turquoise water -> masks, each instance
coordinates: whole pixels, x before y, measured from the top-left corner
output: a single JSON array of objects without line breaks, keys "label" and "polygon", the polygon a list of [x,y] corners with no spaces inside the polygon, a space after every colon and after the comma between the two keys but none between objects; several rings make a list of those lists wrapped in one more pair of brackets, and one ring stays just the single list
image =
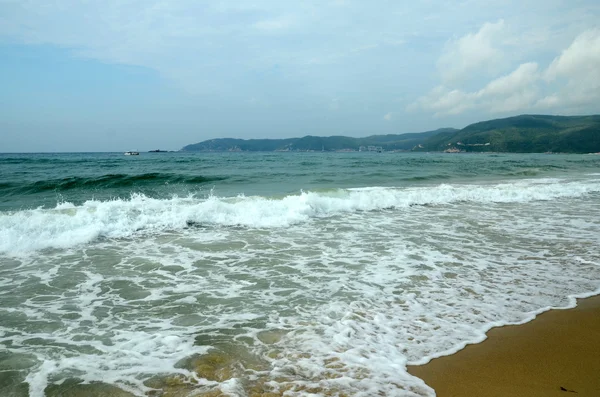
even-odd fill
[{"label": "turquoise water", "polygon": [[351,395],[430,396],[434,391],[405,371],[406,363],[420,363],[483,339],[486,330],[495,325],[528,321],[543,310],[574,305],[574,298],[597,293],[600,287],[600,155],[354,153],[144,153],[137,155],[77,153],[73,154],[0,154],[0,351],[0,395],[28,396],[61,395],[263,395]]},{"label": "turquoise water", "polygon": [[90,199],[107,200],[115,198],[129,198],[132,193],[140,193],[153,198],[169,198],[173,196],[207,195],[214,189],[215,195],[234,196],[239,194],[264,196],[294,194],[302,190],[315,190],[377,186],[407,186],[436,183],[482,181],[560,175],[598,169],[600,162],[597,156],[541,155],[509,155],[505,154],[448,156],[440,154],[315,153],[144,153],[140,156],[124,156],[120,153],[69,153],[65,154],[0,154],[2,177],[0,184],[0,209],[7,210],[34,208],[41,205],[51,207],[58,202],[67,201],[79,204]]}]

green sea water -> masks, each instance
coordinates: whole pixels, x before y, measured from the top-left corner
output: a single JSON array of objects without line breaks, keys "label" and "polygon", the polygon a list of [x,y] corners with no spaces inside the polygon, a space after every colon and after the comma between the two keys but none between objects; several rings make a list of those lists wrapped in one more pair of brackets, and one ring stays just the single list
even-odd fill
[{"label": "green sea water", "polygon": [[295,194],[302,190],[321,190],[378,186],[409,186],[440,183],[488,181],[534,177],[566,176],[573,173],[599,170],[600,157],[586,155],[504,154],[455,155],[439,154],[385,153],[171,153],[144,153],[140,156],[124,156],[120,153],[2,154],[0,158],[2,177],[0,184],[0,209],[5,210],[33,208],[40,206],[53,207],[59,202],[67,201],[79,204],[89,199],[106,200],[117,198],[129,198],[131,194],[140,193],[153,198],[169,198],[173,196],[208,195],[211,191],[221,196],[233,196],[241,194],[270,196]]},{"label": "green sea water", "polygon": [[0,396],[153,396],[222,395],[431,396],[432,389],[406,372],[406,365],[422,363],[483,339],[491,326],[528,321],[548,308],[573,306],[575,297],[593,295],[600,290],[600,156],[525,154],[322,153],[142,153],[138,157],[116,153],[0,154]]}]

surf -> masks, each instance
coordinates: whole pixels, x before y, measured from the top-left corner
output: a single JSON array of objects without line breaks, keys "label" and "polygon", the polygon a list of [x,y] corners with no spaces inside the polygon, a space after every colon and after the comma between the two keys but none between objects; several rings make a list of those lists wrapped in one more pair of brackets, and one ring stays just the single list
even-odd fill
[{"label": "surf", "polygon": [[493,184],[443,184],[432,186],[399,188],[383,187],[332,189],[325,191],[302,191],[296,194],[277,197],[240,195],[233,197],[221,197],[211,194],[202,198],[192,194],[186,197],[174,196],[168,199],[152,198],[140,193],[132,194],[129,199],[89,200],[80,205],[67,202],[58,203],[54,208],[40,208],[0,213],[0,252],[13,253],[51,248],[67,248],[92,242],[100,238],[116,239],[142,236],[169,230],[181,231],[190,227],[221,227],[236,226],[250,228],[279,228],[309,222],[313,219],[367,211],[403,210],[416,206],[430,206],[451,205],[466,202],[483,204],[520,203],[581,197],[600,192],[600,179],[593,178],[585,180],[572,181],[554,178],[540,178]]}]

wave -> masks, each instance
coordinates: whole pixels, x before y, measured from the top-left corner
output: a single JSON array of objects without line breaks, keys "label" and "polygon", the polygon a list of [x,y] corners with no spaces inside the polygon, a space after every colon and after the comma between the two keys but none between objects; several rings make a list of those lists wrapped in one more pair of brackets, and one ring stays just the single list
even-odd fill
[{"label": "wave", "polygon": [[402,180],[410,182],[435,181],[434,180],[450,179],[451,177],[450,175],[446,174],[432,174],[430,175],[420,175],[403,178]]},{"label": "wave", "polygon": [[41,208],[0,214],[0,252],[19,252],[52,248],[66,248],[91,242],[99,238],[123,238],[169,230],[183,230],[191,225],[214,226],[239,226],[253,228],[269,228],[284,227],[309,221],[315,218],[323,218],[351,212],[387,210],[406,208],[417,205],[446,205],[464,202],[484,203],[514,203],[580,197],[600,191],[600,179],[570,182],[558,179],[534,179],[516,182],[485,185],[450,185],[446,184],[430,187],[397,188],[379,187],[348,189],[314,192],[304,192],[279,198],[241,196],[230,198],[211,196],[207,198],[198,198],[194,196],[159,199],[150,198],[142,194],[133,194],[128,200],[118,199],[106,201],[89,200],[79,206],[69,203],[61,203],[52,209]]},{"label": "wave", "polygon": [[147,173],[138,175],[122,174],[108,174],[93,178],[75,177],[71,177],[31,182],[27,184],[18,185],[14,184],[0,184],[0,190],[5,189],[12,189],[11,194],[34,193],[49,191],[65,191],[77,189],[94,189],[117,188],[129,187],[153,184],[198,184],[217,181],[226,179],[225,177],[211,176],[213,177],[201,176],[195,176],[166,173]]},{"label": "wave", "polygon": [[[33,165],[42,164],[40,165],[49,164],[77,164],[92,163],[96,164],[99,162],[95,159],[85,158],[68,158],[52,156],[46,153],[39,153],[37,154],[29,154],[13,156],[0,156],[0,165],[11,164]],[[45,156],[41,158],[39,155]]]}]

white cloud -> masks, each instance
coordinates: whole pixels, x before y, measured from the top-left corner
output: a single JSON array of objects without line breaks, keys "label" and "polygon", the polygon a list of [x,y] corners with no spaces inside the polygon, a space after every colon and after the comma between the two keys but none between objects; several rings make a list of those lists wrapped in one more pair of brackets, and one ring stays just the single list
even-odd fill
[{"label": "white cloud", "polygon": [[555,92],[539,100],[537,106],[541,108],[551,108],[561,106],[566,107],[583,105],[600,101],[600,29],[591,29],[580,34],[562,54],[554,59],[543,75],[548,84],[556,88]]},{"label": "white cloud", "polygon": [[383,116],[383,119],[386,121],[391,121],[392,119],[392,112],[389,112]]},{"label": "white cloud", "polygon": [[266,31],[275,31],[282,30],[288,28],[292,25],[292,21],[290,17],[286,16],[282,16],[277,18],[269,19],[259,21],[253,24],[253,27],[259,30]]},{"label": "white cloud", "polygon": [[[248,96],[239,91],[254,92],[269,83],[291,96],[296,93],[302,97],[307,91],[320,92],[330,85],[325,95],[336,95],[362,75],[362,69],[373,70],[368,64],[389,65],[387,74],[392,74],[392,63],[385,60],[392,52],[384,53],[385,49],[402,44],[408,35],[400,26],[404,26],[392,12],[401,5],[389,4],[385,11],[359,2],[348,1],[342,2],[311,0],[300,2],[284,2],[273,0],[199,2],[195,0],[166,1],[162,0],[108,0],[101,2],[79,2],[56,0],[43,5],[28,1],[4,2],[0,0],[0,40],[11,43],[56,46],[79,56],[106,62],[141,66],[155,71],[189,93],[226,96],[233,95]],[[365,51],[380,50],[376,58],[364,55]],[[264,78],[276,65],[281,72]],[[327,67],[336,68],[334,79],[329,70],[323,71]]]},{"label": "white cloud", "polygon": [[438,86],[433,89],[427,94],[421,97],[414,103],[410,105],[407,110],[412,111],[422,109],[435,112],[435,116],[458,114],[463,112],[473,107],[473,101],[471,97],[468,93],[456,89],[452,90],[444,86]]},{"label": "white cloud", "polygon": [[544,109],[545,108],[553,108],[558,107],[561,103],[561,98],[556,94],[552,94],[539,99],[535,105],[536,107]]},{"label": "white cloud", "polygon": [[537,83],[541,78],[537,63],[524,63],[510,73],[495,79],[479,90],[472,92],[467,92],[457,89],[449,89],[443,86],[436,87],[428,94],[420,98],[412,109],[421,108],[434,111],[436,116],[453,115],[459,114],[472,109],[481,109],[491,113],[500,113],[516,111],[523,108],[528,108],[533,105],[538,91]]},{"label": "white cloud", "polygon": [[537,84],[541,77],[539,72],[537,63],[530,62],[521,65],[511,73],[496,79],[487,84],[485,87],[476,93],[476,97],[483,107],[491,113],[499,113],[512,112],[530,108],[536,99],[539,91]]},{"label": "white cloud", "polygon": [[505,55],[498,45],[499,41],[506,33],[505,24],[502,19],[494,23],[485,23],[476,34],[470,33],[460,38],[451,41],[446,44],[444,51],[438,62],[438,68],[445,83],[452,83],[464,81],[468,77],[474,72],[489,71],[497,71],[499,66],[503,63]]},{"label": "white cloud", "polygon": [[[496,77],[478,90],[470,91],[462,88],[463,84],[455,79],[447,81],[443,71],[440,77],[444,83],[433,89],[409,106],[407,110],[412,111],[420,109],[433,112],[436,117],[462,114],[471,110],[477,110],[491,115],[501,113],[522,113],[532,110],[553,110],[559,112],[579,113],[600,111],[600,29],[594,28],[579,34],[564,51],[551,62],[547,68],[541,69],[537,62],[523,62],[511,72],[505,75]],[[483,27],[478,34],[465,36],[472,42],[477,42],[474,38],[482,32]],[[460,64],[455,70],[466,71],[465,64]],[[482,56],[481,59],[491,60],[493,52],[488,52],[489,57]],[[448,55],[444,53],[441,59]]]},{"label": "white cloud", "polygon": [[580,75],[584,75],[592,77],[590,80],[594,80],[600,84],[600,53],[600,29],[591,29],[579,35],[567,49],[551,63],[546,72],[546,78],[552,80],[561,77],[565,77],[571,78]]},{"label": "white cloud", "polygon": [[522,64],[510,74],[500,77],[490,82],[479,92],[480,96],[503,96],[512,95],[514,92],[526,87],[530,86],[540,78],[537,63],[531,62]]}]

